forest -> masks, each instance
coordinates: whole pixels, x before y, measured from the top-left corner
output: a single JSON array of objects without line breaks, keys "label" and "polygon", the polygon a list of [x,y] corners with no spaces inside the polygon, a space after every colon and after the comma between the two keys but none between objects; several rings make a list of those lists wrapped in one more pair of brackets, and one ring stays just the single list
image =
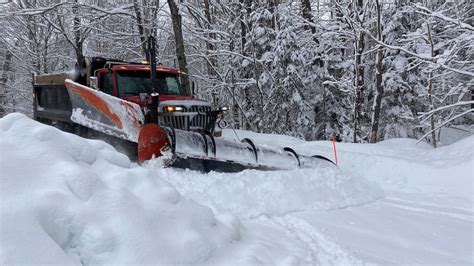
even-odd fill
[{"label": "forest", "polygon": [[179,68],[182,72],[182,85],[188,89],[192,87],[197,97],[211,101],[214,106],[228,106],[227,120],[233,128],[265,133],[285,134],[308,140],[324,140],[336,136],[346,142],[374,142],[399,137],[423,139],[435,147],[440,145],[439,134],[443,128],[474,124],[474,6],[470,0],[270,0],[266,1],[226,0],[179,1],[175,0],[0,0],[0,117],[15,111],[32,115],[32,76],[37,74],[73,71],[75,62],[85,57],[96,56],[137,62],[146,58],[146,40],[149,35],[157,39],[157,61],[166,66]]}]

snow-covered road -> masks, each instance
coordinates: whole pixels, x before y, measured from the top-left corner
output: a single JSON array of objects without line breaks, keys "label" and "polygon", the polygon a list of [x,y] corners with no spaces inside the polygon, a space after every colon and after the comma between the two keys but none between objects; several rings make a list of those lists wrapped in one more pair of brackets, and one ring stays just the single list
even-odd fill
[{"label": "snow-covered road", "polygon": [[[84,264],[148,263],[221,264],[313,265],[402,264],[440,264],[473,265],[474,189],[474,137],[469,137],[448,146],[435,149],[413,140],[397,139],[374,144],[338,144],[339,169],[328,167],[271,172],[248,170],[237,174],[214,173],[204,174],[188,170],[162,169],[160,159],[138,166],[103,142],[83,139],[37,123],[20,114],[13,114],[0,119],[1,198],[0,205],[0,264],[31,263]],[[239,137],[250,137],[260,144],[295,147],[299,153],[332,156],[332,144],[328,142],[306,142],[289,137],[238,131]],[[225,131],[225,137],[234,138],[233,131]]]},{"label": "snow-covered road", "polygon": [[411,198],[393,198],[389,197],[373,203],[356,207],[324,212],[304,212],[288,215],[283,218],[301,220],[307,223],[310,229],[305,231],[309,234],[317,228],[324,236],[340,246],[353,257],[365,262],[373,262],[379,264],[412,264],[416,263],[429,264],[472,264],[473,248],[472,239],[473,215],[472,211],[468,211],[450,208],[419,201],[413,202]]},{"label": "snow-covered road", "polygon": [[[229,195],[216,195],[214,191],[222,191],[224,185],[219,182],[208,181],[223,179],[222,174],[192,175],[180,173],[180,177],[168,174],[166,179],[184,195],[213,208],[214,212],[232,212],[242,220],[244,225],[258,223],[279,227],[308,250],[312,254],[305,259],[312,264],[355,264],[360,263],[395,264],[474,264],[474,210],[473,206],[474,178],[474,138],[470,137],[452,145],[435,150],[423,143],[417,144],[415,140],[402,139],[386,141],[376,145],[338,144],[339,164],[343,174],[334,177],[339,181],[348,175],[352,175],[363,180],[367,179],[383,188],[383,192],[378,190],[376,186],[352,180],[351,188],[338,187],[335,192],[329,179],[335,176],[327,172],[317,173],[312,170],[299,170],[288,173],[291,185],[284,184],[279,173],[266,174],[261,178],[259,173],[241,173],[226,180],[224,184],[231,184],[233,191],[226,191]],[[250,137],[260,144],[295,147],[297,151],[308,155],[320,154],[332,159],[332,145],[327,142],[305,142],[285,136],[269,136],[249,132],[237,131],[238,136]],[[285,192],[277,196],[268,194],[264,187],[273,192],[278,191],[278,185],[283,185]],[[282,198],[299,204],[291,209]],[[225,137],[234,138],[233,131],[225,131]],[[247,179],[253,180],[239,186],[234,184]],[[345,200],[332,197],[341,194]],[[311,185],[303,185],[309,178]],[[255,194],[264,195],[260,200]],[[312,193],[321,195],[307,195]],[[243,196],[237,198],[232,195]]]}]

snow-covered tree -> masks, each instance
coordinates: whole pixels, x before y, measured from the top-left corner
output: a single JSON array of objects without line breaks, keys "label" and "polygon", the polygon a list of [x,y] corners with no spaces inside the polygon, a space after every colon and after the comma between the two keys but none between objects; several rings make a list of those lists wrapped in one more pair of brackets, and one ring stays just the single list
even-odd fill
[{"label": "snow-covered tree", "polygon": [[[1,2],[0,15],[0,114],[16,111],[31,113],[31,73],[48,73],[72,69],[77,60],[85,56],[100,56],[125,60],[139,60],[146,56],[145,38],[150,34],[157,38],[158,60],[168,66],[182,68],[189,78],[197,96],[211,101],[216,107],[226,105],[232,107],[226,118],[234,127],[269,133],[274,132],[287,134],[307,139],[327,139],[336,134],[344,141],[373,142],[394,137],[425,137],[437,147],[439,140],[439,128],[456,124],[472,124],[472,92],[474,71],[473,10],[469,1],[341,0],[296,1],[278,0],[258,2],[249,0],[159,1],[134,0],[122,2],[93,1],[89,0],[46,1],[13,1]],[[183,69],[184,57],[187,69]]]}]

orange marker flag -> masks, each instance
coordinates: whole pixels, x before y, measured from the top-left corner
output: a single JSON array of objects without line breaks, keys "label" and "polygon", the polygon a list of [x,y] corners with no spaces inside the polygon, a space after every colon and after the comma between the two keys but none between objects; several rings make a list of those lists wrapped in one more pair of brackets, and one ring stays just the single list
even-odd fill
[{"label": "orange marker flag", "polygon": [[336,146],[336,137],[334,134],[331,138],[331,139],[333,143],[333,147],[335,162],[336,165],[338,165],[337,153]]}]

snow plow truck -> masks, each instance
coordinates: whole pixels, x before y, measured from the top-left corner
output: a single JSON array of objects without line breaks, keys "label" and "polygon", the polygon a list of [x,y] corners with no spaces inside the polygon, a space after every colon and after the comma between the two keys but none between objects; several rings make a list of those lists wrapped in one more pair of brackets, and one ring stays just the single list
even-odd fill
[{"label": "snow plow truck", "polygon": [[[291,169],[299,167],[312,167],[321,163],[333,163],[323,156],[301,156],[289,147],[278,149],[266,146],[258,146],[250,139],[244,138],[240,142],[222,137],[219,125],[227,108],[213,108],[209,102],[197,99],[180,84],[180,70],[156,65],[154,48],[149,50],[149,62],[128,62],[97,57],[87,58],[76,64],[75,73],[66,73],[35,75],[33,81],[33,89],[34,119],[43,123],[55,126],[62,130],[88,138],[101,139],[111,144],[119,151],[127,155],[133,161],[143,162],[162,155],[165,166],[184,168],[201,171],[237,172],[247,169],[270,170]],[[149,38],[147,47],[154,47],[154,38]]]}]

